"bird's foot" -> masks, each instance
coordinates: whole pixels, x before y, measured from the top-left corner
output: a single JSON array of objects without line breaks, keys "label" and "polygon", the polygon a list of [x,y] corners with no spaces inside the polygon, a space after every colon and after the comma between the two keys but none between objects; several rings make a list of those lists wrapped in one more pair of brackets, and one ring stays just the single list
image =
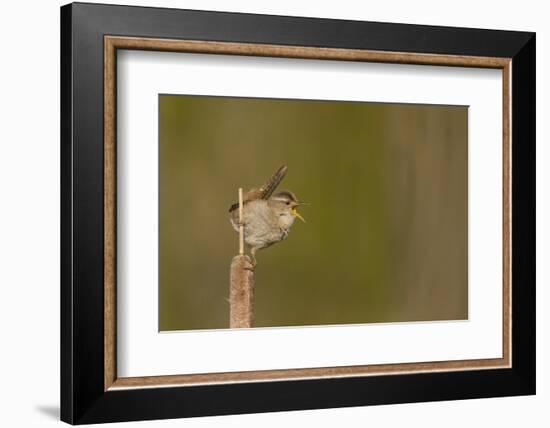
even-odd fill
[{"label": "bird's foot", "polygon": [[247,264],[244,268],[246,270],[253,271],[251,272],[255,271],[256,265],[256,263],[251,263]]},{"label": "bird's foot", "polygon": [[254,271],[256,267],[257,263],[256,258],[253,256],[250,257],[249,256],[246,264],[244,268],[246,270]]}]

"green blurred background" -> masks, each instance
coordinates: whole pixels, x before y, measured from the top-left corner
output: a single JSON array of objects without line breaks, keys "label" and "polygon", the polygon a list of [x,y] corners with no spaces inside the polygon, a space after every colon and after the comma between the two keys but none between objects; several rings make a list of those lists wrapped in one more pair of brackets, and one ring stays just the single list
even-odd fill
[{"label": "green blurred background", "polygon": [[261,185],[282,163],[290,168],[279,189],[293,190],[300,200],[312,203],[301,210],[308,223],[296,222],[286,240],[258,253],[255,298],[257,327],[463,319],[468,317],[467,252],[467,107],[192,96],[160,95],[160,330],[228,328],[229,264],[238,249],[238,237],[229,223],[228,206],[236,201],[238,186],[247,189]]}]

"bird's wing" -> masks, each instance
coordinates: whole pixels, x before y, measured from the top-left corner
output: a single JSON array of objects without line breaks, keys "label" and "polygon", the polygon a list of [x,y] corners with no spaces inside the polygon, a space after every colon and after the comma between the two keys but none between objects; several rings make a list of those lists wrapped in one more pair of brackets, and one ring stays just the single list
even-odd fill
[{"label": "bird's wing", "polygon": [[[270,178],[265,184],[258,189],[253,189],[249,191],[244,195],[244,199],[243,204],[253,200],[262,199],[266,200],[271,196],[277,187],[284,178],[288,169],[286,165],[282,165]],[[229,213],[238,208],[238,203],[235,203],[229,208]]]}]

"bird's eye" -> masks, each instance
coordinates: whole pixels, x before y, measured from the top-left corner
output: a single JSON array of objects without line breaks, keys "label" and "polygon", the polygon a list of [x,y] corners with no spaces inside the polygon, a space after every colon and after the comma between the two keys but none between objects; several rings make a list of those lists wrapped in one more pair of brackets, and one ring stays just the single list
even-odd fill
[{"label": "bird's eye", "polygon": [[286,205],[290,205],[290,202],[288,201],[286,201]]}]

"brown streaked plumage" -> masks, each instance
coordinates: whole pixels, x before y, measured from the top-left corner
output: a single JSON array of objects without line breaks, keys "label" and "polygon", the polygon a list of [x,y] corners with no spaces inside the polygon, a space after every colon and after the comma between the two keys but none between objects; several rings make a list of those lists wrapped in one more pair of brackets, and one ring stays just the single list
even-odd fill
[{"label": "brown streaked plumage", "polygon": [[[300,203],[294,193],[286,190],[274,194],[275,190],[285,176],[288,168],[284,165],[277,170],[265,184],[258,189],[253,189],[245,193],[243,200],[243,211],[244,239],[246,244],[250,247],[253,265],[257,265],[255,255],[257,250],[268,247],[286,238],[297,217],[305,221],[296,210]],[[238,203],[234,203],[229,210],[231,215],[230,220],[235,230],[239,232],[239,216]]]}]

